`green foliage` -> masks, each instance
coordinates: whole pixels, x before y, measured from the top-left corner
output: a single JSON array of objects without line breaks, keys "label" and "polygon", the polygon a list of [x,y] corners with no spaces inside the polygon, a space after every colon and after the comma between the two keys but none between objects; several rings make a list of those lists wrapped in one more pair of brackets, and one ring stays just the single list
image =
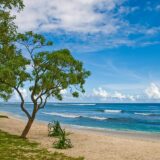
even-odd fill
[{"label": "green foliage", "polygon": [[85,80],[90,74],[90,72],[85,70],[82,63],[73,57],[68,49],[63,49],[55,51],[46,51],[46,47],[50,47],[54,44],[52,42],[47,40],[43,35],[33,33],[32,31],[28,32],[24,33],[26,34],[18,34],[18,35],[16,39],[18,44],[19,44],[23,47],[25,47],[30,57],[32,66],[33,67],[31,72],[30,73],[30,77],[31,85],[29,89],[31,92],[31,98],[33,102],[37,107],[37,110],[44,108],[48,98],[53,97],[59,99],[57,100],[62,100],[63,98],[61,91],[65,89],[69,88],[71,93],[74,97],[78,97],[80,92],[84,93],[85,91],[83,85],[84,87]]},{"label": "green foliage", "polygon": [[56,153],[51,153],[46,150],[47,149],[40,148],[38,144],[33,142],[29,142],[28,140],[20,138],[18,136],[7,134],[9,133],[2,132],[0,129],[0,159],[3,160],[41,160],[82,160],[85,158],[74,158],[66,156],[63,154],[55,152]]},{"label": "green foliage", "polygon": [[8,52],[6,53],[2,51],[0,57],[0,92],[0,97],[6,100],[10,97],[12,93],[14,88],[17,87],[21,87],[23,86],[23,82],[29,79],[29,74],[25,71],[26,67],[26,65],[30,63],[26,58],[24,58],[20,52],[14,51],[12,53]]},{"label": "green foliage", "polygon": [[[16,48],[15,44],[14,46],[16,31],[16,27],[13,21],[15,17],[11,16],[10,14],[10,10],[16,7],[19,11],[23,8],[23,4],[22,0],[0,0],[0,98],[2,98],[7,101],[10,97],[13,91],[13,87],[14,87],[20,83],[24,77],[24,74],[26,77],[26,73],[24,71],[25,65],[28,64],[28,60],[26,60]],[[23,77],[23,78],[21,78],[19,77]]]},{"label": "green foliage", "polygon": [[62,130],[62,131],[59,137],[58,136],[58,141],[54,142],[53,146],[55,147],[53,148],[62,149],[72,148],[73,146],[69,138],[67,138],[68,135],[65,130]]},{"label": "green foliage", "polygon": [[53,145],[55,149],[56,148],[59,149],[63,149],[72,148],[73,146],[71,143],[70,139],[69,139],[66,137],[70,134],[68,133],[64,130],[62,129],[59,122],[57,121],[52,122],[54,123],[49,123],[48,126],[48,135],[51,137],[57,137],[58,139],[58,141],[55,141]]},{"label": "green foliage", "polygon": [[62,129],[60,125],[59,121],[55,121],[53,122],[48,124],[48,136],[53,137],[57,137],[61,135],[63,130]]},{"label": "green foliage", "polygon": [[0,118],[8,118],[8,116],[2,115],[0,115]]},{"label": "green foliage", "polygon": [[[85,92],[84,88],[85,80],[90,74],[90,72],[85,70],[82,63],[73,57],[68,49],[64,49],[55,51],[47,51],[46,48],[50,47],[54,44],[50,41],[49,41],[42,35],[34,33],[31,31],[24,34],[17,34],[14,19],[10,14],[10,10],[15,9],[21,10],[24,6],[22,0],[1,0],[0,3],[0,98],[7,100],[10,98],[14,90],[17,92],[20,97],[21,101],[21,108],[23,112],[27,115],[28,119],[33,121],[35,117],[38,110],[44,108],[46,104],[48,99],[53,97],[59,100],[63,100],[62,90],[69,88],[71,93],[73,97],[78,97],[80,92],[84,93]],[[29,91],[30,89],[31,94],[30,96],[33,103],[33,110],[31,114],[30,114],[25,107],[25,100],[22,93],[20,88],[23,87],[26,82],[30,82]],[[27,129],[23,132],[22,136],[25,137],[29,130]],[[32,70],[28,73],[26,66],[31,66]],[[22,55],[22,51],[26,52],[24,53]]]},{"label": "green foliage", "polygon": [[[83,68],[83,63],[77,60],[73,57],[68,49],[63,49],[55,51],[46,51],[46,48],[50,47],[54,44],[52,42],[47,40],[43,35],[37,34],[31,31],[24,34],[18,34],[14,39],[16,42],[16,46],[11,44],[11,40],[7,41],[0,49],[0,98],[3,98],[4,100],[8,100],[12,94],[14,89],[18,93],[21,99],[21,108],[23,112],[27,115],[28,119],[33,121],[36,115],[37,111],[45,107],[48,99],[53,97],[59,100],[63,100],[62,90],[69,89],[72,96],[74,97],[78,97],[79,93],[83,93],[85,92],[84,88],[85,80],[91,73]],[[30,97],[33,103],[33,110],[31,115],[25,107],[25,101],[20,89],[28,80],[30,83],[29,89],[31,93]],[[29,130],[25,128],[21,137],[25,137]],[[27,64],[33,68],[28,72],[26,68]],[[24,49],[26,49],[25,54],[21,54]],[[25,57],[29,57],[28,59]]]},{"label": "green foliage", "polygon": [[[23,6],[23,1],[21,0],[0,0],[0,49],[4,47],[2,46],[13,46],[13,45],[12,41],[13,43],[15,39],[16,30],[16,26],[13,20],[15,19],[15,16],[11,16],[10,11],[16,8],[18,9],[18,11],[22,9],[23,9],[24,5]],[[1,53],[1,49],[0,51]]]},{"label": "green foliage", "polygon": [[16,8],[20,9],[19,10],[23,8],[24,6],[23,1],[21,0],[0,0],[0,9],[10,9],[10,10],[14,8],[12,7]]}]

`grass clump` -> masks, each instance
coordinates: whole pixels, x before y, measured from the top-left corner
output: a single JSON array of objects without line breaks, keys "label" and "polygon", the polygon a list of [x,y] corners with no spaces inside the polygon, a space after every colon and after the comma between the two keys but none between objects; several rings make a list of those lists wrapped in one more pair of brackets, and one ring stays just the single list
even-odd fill
[{"label": "grass clump", "polygon": [[72,148],[73,146],[70,139],[66,137],[70,134],[66,132],[65,129],[62,129],[60,123],[57,121],[55,121],[48,124],[48,135],[51,137],[56,137],[59,139],[53,143],[53,147],[59,149],[63,149]]},{"label": "grass clump", "polygon": [[4,115],[0,115],[0,118],[9,118],[9,117]]},{"label": "grass clump", "polygon": [[58,152],[52,153],[50,152],[45,149],[39,147],[38,144],[39,143],[30,142],[26,139],[23,139],[17,136],[9,134],[0,130],[0,160],[30,160],[28,159],[35,160],[84,160],[84,159],[80,157],[78,158],[74,158],[63,155],[65,154],[57,153]]},{"label": "grass clump", "polygon": [[61,134],[58,138],[58,141],[54,142],[54,145],[53,143],[54,148],[61,149],[63,149],[72,148],[73,146],[70,139],[68,138],[67,137],[68,134],[67,134],[65,130],[62,130]]},{"label": "grass clump", "polygon": [[53,137],[57,137],[61,135],[62,133],[62,129],[60,125],[59,121],[53,121],[55,122],[50,122],[48,125],[48,136]]}]

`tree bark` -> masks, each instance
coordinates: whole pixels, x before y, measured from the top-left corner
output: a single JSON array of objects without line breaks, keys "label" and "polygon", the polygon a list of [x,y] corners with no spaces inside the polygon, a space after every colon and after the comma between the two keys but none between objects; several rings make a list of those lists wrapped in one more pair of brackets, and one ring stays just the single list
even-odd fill
[{"label": "tree bark", "polygon": [[26,138],[27,135],[33,123],[34,119],[35,118],[30,118],[27,123],[21,135],[21,138]]}]

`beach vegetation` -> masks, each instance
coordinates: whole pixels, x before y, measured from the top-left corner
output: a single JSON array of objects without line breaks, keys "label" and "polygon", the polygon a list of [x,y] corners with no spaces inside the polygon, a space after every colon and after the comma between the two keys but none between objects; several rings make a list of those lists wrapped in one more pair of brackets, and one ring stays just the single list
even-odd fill
[{"label": "beach vegetation", "polygon": [[55,122],[50,122],[48,125],[48,136],[52,137],[56,137],[59,139],[53,143],[54,148],[61,149],[63,149],[72,148],[73,146],[70,139],[66,137],[71,134],[67,132],[66,133],[65,129],[62,129],[60,124],[59,121],[53,121]]},{"label": "beach vegetation", "polygon": [[0,118],[8,118],[8,116],[4,115],[0,115]]},{"label": "beach vegetation", "polygon": [[14,69],[14,64],[16,69],[19,67],[15,65],[15,58],[19,60],[19,59],[23,59],[22,58],[20,54],[17,50],[15,44],[14,44],[16,36],[16,30],[17,28],[14,22],[15,16],[11,15],[11,11],[14,9],[15,13],[17,10],[17,12],[23,9],[24,5],[22,0],[1,0],[0,3],[0,98],[3,98],[4,100],[8,100],[13,92],[13,88],[8,85],[4,84],[4,80],[6,84],[9,79],[12,79],[12,83],[15,83],[16,80],[14,76],[12,78],[9,70]]},{"label": "beach vegetation", "polygon": [[73,146],[70,139],[67,137],[68,135],[66,131],[65,130],[64,128],[61,133],[58,137],[58,140],[53,143],[53,147],[59,149],[66,149],[74,147]]},{"label": "beach vegetation", "polygon": [[48,125],[48,136],[53,137],[57,137],[61,135],[63,131],[59,122],[60,121],[53,121],[55,122],[50,122]]},{"label": "beach vegetation", "polygon": [[33,142],[28,141],[30,140],[20,138],[20,137],[15,135],[11,135],[7,133],[0,130],[0,159],[3,160],[41,160],[81,160],[85,159],[81,157],[77,158],[73,158],[65,155],[61,153],[57,153],[57,152],[52,153],[43,148],[38,145],[40,144]]}]

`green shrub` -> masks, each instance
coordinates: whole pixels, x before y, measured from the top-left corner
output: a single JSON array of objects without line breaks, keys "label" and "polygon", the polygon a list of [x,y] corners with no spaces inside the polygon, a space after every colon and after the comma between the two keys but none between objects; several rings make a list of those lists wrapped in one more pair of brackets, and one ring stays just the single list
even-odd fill
[{"label": "green shrub", "polygon": [[71,142],[69,138],[67,138],[67,136],[68,135],[65,130],[62,130],[62,131],[59,137],[58,136],[58,141],[54,142],[53,144],[54,148],[60,149],[64,149],[71,148],[74,146],[71,144]]},{"label": "green shrub", "polygon": [[61,135],[63,131],[61,127],[59,122],[57,121],[55,121],[48,124],[48,136],[53,137],[57,137]]},{"label": "green shrub", "polygon": [[8,118],[8,116],[2,115],[0,115],[0,118]]}]

